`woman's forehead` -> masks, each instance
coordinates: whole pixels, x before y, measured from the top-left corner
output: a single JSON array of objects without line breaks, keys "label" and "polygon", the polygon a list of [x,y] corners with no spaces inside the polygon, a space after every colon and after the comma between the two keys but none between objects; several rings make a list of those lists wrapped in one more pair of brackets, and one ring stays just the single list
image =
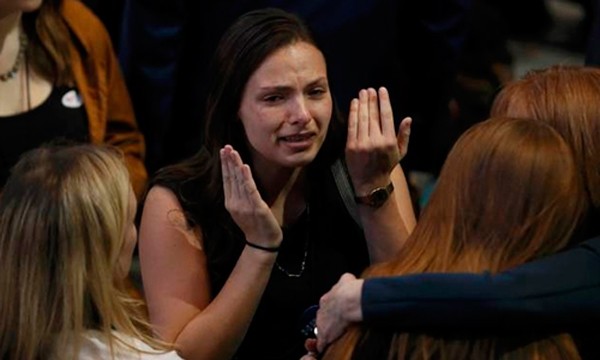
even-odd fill
[{"label": "woman's forehead", "polygon": [[251,76],[248,82],[259,87],[275,87],[280,86],[287,81],[292,81],[313,82],[321,78],[326,78],[327,74],[326,63],[323,55],[320,50],[310,43],[304,42],[297,42],[278,49],[267,57],[255,71]]}]

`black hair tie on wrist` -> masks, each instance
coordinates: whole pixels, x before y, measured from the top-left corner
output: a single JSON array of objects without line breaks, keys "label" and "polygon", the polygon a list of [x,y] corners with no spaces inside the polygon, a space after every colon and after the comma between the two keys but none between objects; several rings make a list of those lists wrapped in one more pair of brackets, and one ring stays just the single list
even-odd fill
[{"label": "black hair tie on wrist", "polygon": [[280,247],[281,246],[271,247],[267,247],[263,246],[250,242],[247,240],[245,240],[246,245],[250,246],[250,247],[262,250],[268,252],[274,253],[279,251]]}]

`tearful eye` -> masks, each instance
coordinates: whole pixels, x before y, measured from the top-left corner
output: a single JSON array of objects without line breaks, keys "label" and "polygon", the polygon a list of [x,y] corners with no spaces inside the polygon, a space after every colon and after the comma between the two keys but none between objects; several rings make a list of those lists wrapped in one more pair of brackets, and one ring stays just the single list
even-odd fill
[{"label": "tearful eye", "polygon": [[279,95],[268,95],[270,96],[266,96],[263,98],[265,102],[267,102],[271,103],[281,101],[283,98],[283,96]]},{"label": "tearful eye", "polygon": [[309,91],[309,95],[313,97],[319,97],[327,93],[327,91],[325,88],[319,87],[317,88],[312,89]]}]

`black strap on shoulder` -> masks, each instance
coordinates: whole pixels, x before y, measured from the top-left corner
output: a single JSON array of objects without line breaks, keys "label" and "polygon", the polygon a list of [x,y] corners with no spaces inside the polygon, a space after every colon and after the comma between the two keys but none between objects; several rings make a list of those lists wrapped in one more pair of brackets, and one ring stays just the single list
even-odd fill
[{"label": "black strap on shoulder", "polygon": [[357,205],[354,199],[354,191],[350,182],[349,175],[345,165],[341,159],[337,159],[333,164],[331,168],[338,191],[341,196],[345,206],[348,212],[354,220],[358,226],[362,229],[362,224],[359,217]]}]

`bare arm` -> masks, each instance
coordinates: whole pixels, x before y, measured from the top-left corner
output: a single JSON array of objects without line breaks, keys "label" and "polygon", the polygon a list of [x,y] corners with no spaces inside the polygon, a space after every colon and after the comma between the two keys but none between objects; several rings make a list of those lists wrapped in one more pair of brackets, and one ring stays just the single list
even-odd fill
[{"label": "bare arm", "polygon": [[[242,341],[258,305],[269,278],[276,254],[246,246],[225,285],[213,300],[210,296],[210,285],[206,255],[201,248],[203,240],[200,229],[185,229],[180,205],[172,192],[164,188],[156,187],[150,191],[144,208],[140,233],[140,255],[144,285],[151,320],[160,336],[164,339],[175,343],[178,350],[184,358],[197,359],[230,359]],[[267,247],[278,246],[282,237],[280,228],[266,204],[260,199],[248,167],[242,164],[237,154],[230,148],[222,153],[224,186],[227,208],[244,232],[248,241]]]},{"label": "bare arm", "polygon": [[393,194],[379,209],[364,205],[359,205],[359,213],[367,239],[371,260],[377,262],[388,259],[399,251],[404,241],[415,226],[416,221],[405,176],[399,164],[401,157],[405,155],[410,131],[410,119],[406,118],[401,123],[398,138],[395,133],[393,116],[388,91],[382,87],[378,93],[373,89],[361,90],[359,97],[351,102],[348,124],[348,136],[346,148],[346,160],[356,195],[365,195],[377,187],[384,187],[392,181],[395,189]]}]

